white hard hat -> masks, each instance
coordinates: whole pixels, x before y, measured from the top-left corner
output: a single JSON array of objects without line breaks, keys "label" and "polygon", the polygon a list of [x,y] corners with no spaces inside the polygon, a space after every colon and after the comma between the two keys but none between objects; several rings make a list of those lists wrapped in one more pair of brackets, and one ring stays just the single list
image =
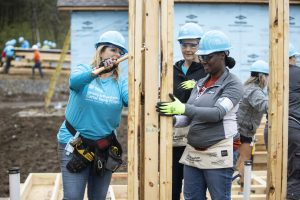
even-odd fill
[{"label": "white hard hat", "polygon": [[33,45],[32,48],[32,49],[37,50],[38,48],[38,46],[37,45]]},{"label": "white hard hat", "polygon": [[22,37],[19,37],[18,41],[20,42],[20,43],[24,41],[24,37],[20,36]]}]

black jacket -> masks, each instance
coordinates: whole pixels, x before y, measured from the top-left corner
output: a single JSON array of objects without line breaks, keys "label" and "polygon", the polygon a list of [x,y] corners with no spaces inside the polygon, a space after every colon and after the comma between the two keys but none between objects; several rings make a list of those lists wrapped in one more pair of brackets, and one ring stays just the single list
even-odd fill
[{"label": "black jacket", "polygon": [[193,79],[196,81],[206,76],[206,74],[202,65],[202,64],[194,62],[193,61],[190,67],[189,67],[186,75],[183,73],[181,67],[184,62],[184,60],[179,60],[181,61],[176,62],[174,66],[173,79],[173,93],[182,103],[186,103],[190,96],[192,89],[191,90],[187,90],[181,89],[179,87],[180,83],[181,83],[187,80],[191,80]]},{"label": "black jacket", "polygon": [[297,119],[298,120],[300,120],[300,67],[292,65],[290,65],[289,68],[289,115]]}]

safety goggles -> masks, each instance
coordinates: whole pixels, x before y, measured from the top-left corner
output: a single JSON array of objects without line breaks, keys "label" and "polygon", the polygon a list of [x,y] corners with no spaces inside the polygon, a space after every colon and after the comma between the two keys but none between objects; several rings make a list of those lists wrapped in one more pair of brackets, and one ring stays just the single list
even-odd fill
[{"label": "safety goggles", "polygon": [[111,45],[106,45],[107,48],[110,48],[110,52],[111,51],[115,53],[119,53],[120,55],[121,56],[122,56],[126,53],[123,51],[118,47],[114,45],[109,44]]},{"label": "safety goggles", "polygon": [[211,59],[217,54],[215,53],[210,53],[212,54],[204,55],[200,55],[199,57],[202,62],[207,62]]},{"label": "safety goggles", "polygon": [[189,48],[193,50],[198,50],[199,43],[194,43],[184,42],[180,42],[180,45],[182,49],[186,49]]}]

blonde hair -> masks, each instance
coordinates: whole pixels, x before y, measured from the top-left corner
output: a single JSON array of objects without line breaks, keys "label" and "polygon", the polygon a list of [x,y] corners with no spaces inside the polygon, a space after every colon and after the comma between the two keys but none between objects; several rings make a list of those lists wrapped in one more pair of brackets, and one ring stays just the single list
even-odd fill
[{"label": "blonde hair", "polygon": [[251,74],[250,78],[246,81],[244,85],[255,84],[257,84],[260,88],[264,89],[267,85],[268,83],[267,76],[269,75],[262,73],[258,73],[258,75],[253,75]]},{"label": "blonde hair", "polygon": [[[92,68],[98,67],[103,60],[102,59],[100,55],[102,53],[105,51],[107,46],[103,45],[100,45],[96,50],[95,54],[92,60],[91,65]],[[119,75],[119,67],[117,67],[117,68],[113,70],[113,77],[116,81],[118,79]]]}]

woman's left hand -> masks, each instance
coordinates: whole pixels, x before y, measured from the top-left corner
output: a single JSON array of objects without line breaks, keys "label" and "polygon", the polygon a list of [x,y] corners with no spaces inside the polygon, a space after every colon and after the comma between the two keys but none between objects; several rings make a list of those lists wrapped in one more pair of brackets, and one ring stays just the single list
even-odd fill
[{"label": "woman's left hand", "polygon": [[194,80],[188,80],[183,82],[179,85],[178,89],[179,88],[180,89],[189,90],[193,89],[195,87],[196,83],[196,81]]}]

